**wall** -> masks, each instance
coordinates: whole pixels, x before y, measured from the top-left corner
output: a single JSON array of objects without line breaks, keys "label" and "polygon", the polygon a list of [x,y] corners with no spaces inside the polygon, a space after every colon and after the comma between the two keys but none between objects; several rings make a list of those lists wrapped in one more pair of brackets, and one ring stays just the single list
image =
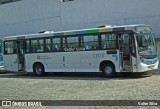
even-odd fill
[{"label": "wall", "polygon": [[158,24],[160,17],[160,11],[159,3],[160,5],[160,0],[152,0],[154,1],[148,0],[76,0],[62,3],[60,0],[21,0],[23,1],[0,5],[0,36],[2,37],[10,35],[26,34],[37,33],[41,31],[47,30],[58,31],[65,30],[80,29],[85,28],[96,27],[100,25],[109,24],[114,25],[133,24],[144,23],[152,26],[156,36],[160,36],[160,30],[159,32],[160,23]]}]

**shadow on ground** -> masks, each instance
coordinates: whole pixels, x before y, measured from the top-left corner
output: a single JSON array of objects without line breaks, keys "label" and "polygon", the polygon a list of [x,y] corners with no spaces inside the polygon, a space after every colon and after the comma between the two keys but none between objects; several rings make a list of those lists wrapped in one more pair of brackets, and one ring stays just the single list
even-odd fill
[{"label": "shadow on ground", "polygon": [[[150,77],[152,76],[150,74],[142,73],[134,73],[130,75],[126,76],[119,74],[114,78],[107,78],[101,75],[103,74],[95,72],[89,73],[88,72],[86,73],[78,72],[74,73],[66,72],[68,73],[64,72],[66,73],[49,73],[47,76],[39,77],[32,74],[18,73],[0,73],[0,79],[3,78],[15,78],[19,79],[17,78],[22,79],[53,79],[68,80],[118,80],[133,79],[138,79]],[[157,73],[153,73],[153,75],[155,75],[159,76],[159,74]]]}]

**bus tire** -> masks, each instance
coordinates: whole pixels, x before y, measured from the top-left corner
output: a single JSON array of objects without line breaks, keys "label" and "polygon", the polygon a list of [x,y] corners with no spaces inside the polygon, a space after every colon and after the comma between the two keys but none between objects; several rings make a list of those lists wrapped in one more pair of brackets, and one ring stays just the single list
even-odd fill
[{"label": "bus tire", "polygon": [[40,63],[36,63],[33,67],[34,74],[37,76],[45,76],[46,74],[44,68],[44,66]]},{"label": "bus tire", "polygon": [[103,75],[108,78],[112,78],[115,77],[115,73],[116,75],[115,70],[114,64],[113,66],[111,63],[107,63],[103,65],[102,68]]}]

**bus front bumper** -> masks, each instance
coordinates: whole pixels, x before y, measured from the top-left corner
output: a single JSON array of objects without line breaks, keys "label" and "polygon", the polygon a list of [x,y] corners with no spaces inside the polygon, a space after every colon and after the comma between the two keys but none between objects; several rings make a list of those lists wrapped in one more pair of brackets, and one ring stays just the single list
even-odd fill
[{"label": "bus front bumper", "polygon": [[144,72],[151,71],[158,70],[159,62],[159,60],[157,63],[149,65],[142,63],[141,62],[138,66],[137,72]]}]

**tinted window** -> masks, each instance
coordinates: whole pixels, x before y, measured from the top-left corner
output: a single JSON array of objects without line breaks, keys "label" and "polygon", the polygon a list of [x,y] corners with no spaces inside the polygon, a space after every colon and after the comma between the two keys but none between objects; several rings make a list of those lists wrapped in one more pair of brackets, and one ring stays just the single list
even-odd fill
[{"label": "tinted window", "polygon": [[26,42],[26,53],[29,53],[30,51],[30,41],[28,39]]},{"label": "tinted window", "polygon": [[95,50],[99,48],[98,35],[85,35],[82,37],[81,46],[83,47],[87,50]]},{"label": "tinted window", "polygon": [[76,51],[76,50],[79,46],[79,41],[78,37],[64,37],[63,40],[63,50],[66,51]]},{"label": "tinted window", "polygon": [[9,42],[5,42],[5,49],[4,53],[7,54],[16,54],[17,53],[16,48],[16,42],[12,41],[7,41]]},{"label": "tinted window", "polygon": [[115,49],[116,47],[116,35],[114,34],[102,34],[101,37],[101,48],[104,49]]},{"label": "tinted window", "polygon": [[45,41],[46,45],[46,50],[44,51],[49,52],[53,51],[52,50],[52,42],[50,38],[45,40],[46,42]]},{"label": "tinted window", "polygon": [[31,40],[31,52],[34,52],[32,53],[37,52],[44,52],[44,40],[42,39],[33,39],[35,40]]},{"label": "tinted window", "polygon": [[60,38],[53,38],[52,41],[52,51],[56,52],[61,51],[61,42]]}]

